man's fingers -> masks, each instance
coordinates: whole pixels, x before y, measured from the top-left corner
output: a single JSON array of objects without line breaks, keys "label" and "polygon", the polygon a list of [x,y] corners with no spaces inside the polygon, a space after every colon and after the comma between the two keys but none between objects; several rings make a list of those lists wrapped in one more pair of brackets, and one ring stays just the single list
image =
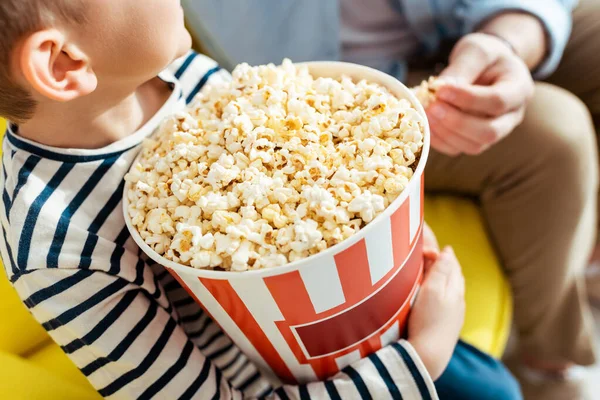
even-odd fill
[{"label": "man's fingers", "polygon": [[456,147],[440,136],[432,132],[431,139],[431,146],[437,151],[448,156],[453,157],[459,155],[461,152]]},{"label": "man's fingers", "polygon": [[461,131],[461,133],[454,132],[448,129],[442,123],[432,123],[432,130],[434,130],[436,135],[442,137],[447,142],[452,144],[461,154],[474,155],[480,154],[482,152],[489,146],[476,142]]},{"label": "man's fingers", "polygon": [[525,103],[527,96],[527,92],[520,86],[512,82],[505,81],[501,81],[491,86],[486,86],[448,83],[441,88],[437,94],[440,99],[466,112],[473,114],[480,114],[492,117],[497,117],[505,114],[520,107]]},{"label": "man's fingers", "polygon": [[431,125],[436,127],[442,127],[446,130],[457,134],[464,137],[468,137],[476,143],[482,145],[494,143],[497,140],[500,133],[493,129],[490,119],[472,115],[464,112],[443,101],[436,101],[433,105],[429,107],[427,113],[431,120]]},{"label": "man's fingers", "polygon": [[[463,137],[467,137],[472,141],[479,144],[484,147],[492,145],[496,143],[511,132],[523,119],[524,107],[495,118],[489,118],[477,116],[466,113],[451,105],[442,101],[436,101],[428,110],[428,116],[430,116],[432,129],[445,130],[455,133]],[[443,138],[448,142],[449,138]]]},{"label": "man's fingers", "polygon": [[439,75],[442,77],[451,77],[469,83],[475,82],[484,71],[492,64],[496,61],[494,55],[489,52],[484,50],[481,44],[477,43],[477,39],[470,37],[465,37],[463,40],[459,41],[451,53],[448,67]]}]

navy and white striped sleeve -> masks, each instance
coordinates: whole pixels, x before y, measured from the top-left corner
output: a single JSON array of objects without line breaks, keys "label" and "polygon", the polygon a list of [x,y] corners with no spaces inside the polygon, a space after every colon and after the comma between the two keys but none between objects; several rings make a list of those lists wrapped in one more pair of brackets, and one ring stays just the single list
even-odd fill
[{"label": "navy and white striped sleeve", "polygon": [[358,399],[387,399],[434,400],[438,399],[434,384],[416,352],[405,339],[385,347],[377,352],[343,369],[340,373],[330,380],[323,382],[318,382],[297,386],[288,386],[277,389],[275,393],[283,399]]},{"label": "navy and white striped sleeve", "polygon": [[[246,398],[241,392],[233,388],[222,374],[188,337],[176,320],[176,314],[160,286],[153,292],[123,278],[98,271],[59,269],[41,269],[13,279],[15,288],[32,313],[99,392],[105,398],[125,399],[138,398],[227,399]],[[435,388],[415,351],[407,342],[402,341],[385,348],[345,369],[330,381],[298,386],[286,386],[270,392],[266,398],[280,399],[333,398],[375,398],[436,399]],[[140,271],[145,275],[151,271]]]},{"label": "navy and white striped sleeve", "polygon": [[206,56],[198,53],[192,50],[171,64],[168,69],[180,83],[183,90],[183,94],[188,105],[208,82],[215,84],[221,81],[231,81],[231,76],[228,71],[220,67],[217,62]]},{"label": "navy and white striped sleeve", "polygon": [[[176,314],[159,284],[154,291],[143,288],[118,276],[114,276],[101,271],[58,269],[42,269],[20,276],[14,283],[15,288],[34,316],[104,398],[133,399],[168,398],[197,399],[206,398],[227,399],[242,398],[241,394],[234,391],[212,364],[191,341],[176,320]],[[145,275],[153,273],[147,269],[141,273]]]}]

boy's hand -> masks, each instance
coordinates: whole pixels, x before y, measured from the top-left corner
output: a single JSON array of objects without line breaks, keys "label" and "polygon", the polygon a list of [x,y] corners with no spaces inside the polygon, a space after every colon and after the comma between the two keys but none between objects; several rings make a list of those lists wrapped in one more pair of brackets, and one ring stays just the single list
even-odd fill
[{"label": "boy's hand", "polygon": [[440,250],[438,242],[436,237],[429,225],[425,221],[423,232],[423,249],[425,261],[425,270],[427,271],[429,266],[432,262],[436,260],[439,255]]},{"label": "boy's hand", "polygon": [[408,323],[408,340],[416,350],[434,381],[444,372],[452,355],[464,322],[465,308],[464,294],[465,290],[464,278],[458,261],[452,249],[448,246],[438,255],[428,249],[431,237],[435,238],[430,231],[425,233],[425,276],[424,281],[414,305]]}]

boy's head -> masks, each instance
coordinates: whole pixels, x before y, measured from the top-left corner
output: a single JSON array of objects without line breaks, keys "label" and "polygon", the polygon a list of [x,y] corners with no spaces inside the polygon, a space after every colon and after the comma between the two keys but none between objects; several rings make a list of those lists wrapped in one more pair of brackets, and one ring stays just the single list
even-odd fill
[{"label": "boy's head", "polygon": [[183,11],[178,0],[0,0],[0,20],[3,32],[0,36],[0,116],[21,123],[32,117],[37,104],[49,101],[64,102],[76,99],[94,92],[130,91],[153,77],[175,59],[183,55],[191,46],[191,39],[184,26]]}]

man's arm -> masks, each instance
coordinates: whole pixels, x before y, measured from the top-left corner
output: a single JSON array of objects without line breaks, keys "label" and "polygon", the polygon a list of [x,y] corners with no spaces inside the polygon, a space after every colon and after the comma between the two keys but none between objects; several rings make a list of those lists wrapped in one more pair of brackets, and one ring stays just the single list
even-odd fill
[{"label": "man's arm", "polygon": [[530,70],[536,70],[548,55],[549,45],[545,28],[541,20],[531,14],[519,12],[505,12],[494,17],[482,25],[478,31],[496,36],[506,41],[519,57],[521,57]]},{"label": "man's arm", "polygon": [[448,67],[442,72],[441,76],[454,78],[454,82],[439,90],[438,100],[428,110],[432,131],[432,145],[439,151],[449,155],[467,154],[472,155],[480,154],[506,136],[523,120],[527,103],[534,93],[534,84],[530,71],[534,71],[535,76],[544,77],[552,73],[559,63],[570,34],[572,9],[577,2],[573,0],[487,0],[460,2],[448,0],[437,4],[441,6],[433,12],[435,19],[440,25],[438,31],[449,38],[460,38],[450,54]]},{"label": "man's arm", "polygon": [[[436,6],[431,8],[431,17],[438,29],[424,30],[425,39],[433,40],[433,36],[438,36],[438,40],[449,38],[456,39],[482,29],[487,29],[487,25],[502,14],[506,14],[509,18],[502,17],[493,23],[493,31],[510,40],[513,45],[531,65],[537,63],[535,71],[536,77],[543,78],[549,75],[555,70],[559,63],[569,38],[572,24],[571,13],[579,0],[472,0],[466,1],[448,0],[436,1]],[[398,0],[403,2],[409,18],[416,16],[423,18],[423,2],[415,0]],[[543,29],[544,35],[545,49],[540,57],[540,44],[539,27],[534,23],[533,19],[537,20]],[[527,15],[534,18],[525,18]]]}]

